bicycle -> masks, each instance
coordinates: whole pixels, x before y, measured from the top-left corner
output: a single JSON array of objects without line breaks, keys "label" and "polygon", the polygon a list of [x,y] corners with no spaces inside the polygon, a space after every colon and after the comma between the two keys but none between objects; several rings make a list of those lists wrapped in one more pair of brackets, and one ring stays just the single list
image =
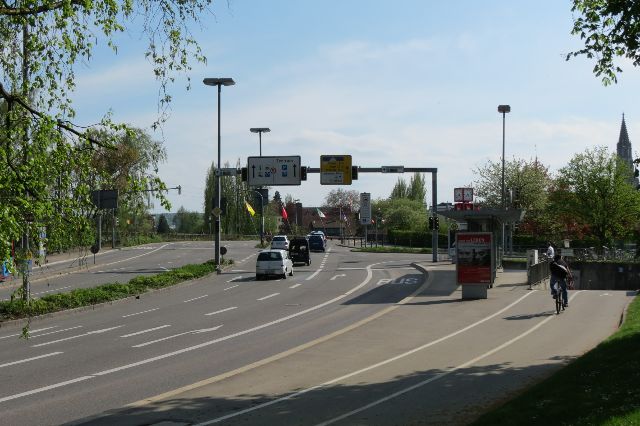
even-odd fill
[{"label": "bicycle", "polygon": [[563,293],[561,285],[560,286],[560,281],[557,281],[554,285],[555,294],[556,294],[555,300],[556,314],[560,314],[561,310],[564,310],[565,308],[566,301],[564,301]]}]

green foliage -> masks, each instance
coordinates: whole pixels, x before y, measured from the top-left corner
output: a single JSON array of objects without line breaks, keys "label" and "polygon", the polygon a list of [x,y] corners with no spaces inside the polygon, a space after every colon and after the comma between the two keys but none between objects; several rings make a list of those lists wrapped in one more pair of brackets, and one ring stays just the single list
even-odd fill
[{"label": "green foliage", "polygon": [[608,339],[548,379],[533,387],[503,406],[481,417],[474,425],[541,425],[546,424],[579,425],[640,425],[640,388],[638,384],[640,377],[640,299],[636,297],[629,307],[625,321],[620,329]]},{"label": "green foliage", "polygon": [[198,212],[192,212],[188,211],[183,207],[181,207],[176,214],[173,219],[176,226],[176,231],[179,233],[184,233],[191,234],[202,233],[204,230],[204,221],[203,214]]},{"label": "green foliage", "polygon": [[152,276],[139,276],[132,279],[126,284],[116,283],[106,284],[92,288],[75,289],[70,292],[47,295],[40,298],[35,298],[28,302],[21,299],[16,299],[8,301],[0,301],[0,320],[23,318],[103,303],[141,294],[151,290],[170,286],[188,280],[200,278],[216,271],[216,267],[212,260],[202,264],[191,264]]},{"label": "green foliage", "polygon": [[391,199],[401,199],[408,198],[408,190],[407,185],[405,181],[402,177],[398,177],[398,179],[394,187],[390,196]]},{"label": "green foliage", "polygon": [[623,70],[613,62],[617,58],[629,58],[635,67],[640,64],[639,36],[640,30],[640,3],[635,0],[573,0],[572,11],[578,13],[573,25],[572,34],[577,35],[584,41],[584,48],[568,54],[566,59],[583,55],[591,59],[595,58],[596,62],[593,71],[596,76],[602,78],[602,82],[605,86],[617,82],[617,75]]},{"label": "green foliage", "polygon": [[422,232],[426,233],[427,221],[427,214],[425,206],[422,202],[404,198],[392,199],[385,200],[375,200],[372,204],[372,212],[375,217],[379,217],[384,219],[384,228],[391,230],[406,230]]},{"label": "green foliage", "polygon": [[551,205],[550,210],[559,221],[565,223],[567,230],[576,229],[588,236],[592,236],[598,240],[599,245],[610,245],[613,240],[629,237],[640,219],[640,194],[631,183],[631,169],[614,154],[609,154],[606,147],[597,147],[574,156],[568,165],[560,169],[555,185],[556,186],[550,197]]},{"label": "green foliage", "polygon": [[160,234],[165,234],[170,232],[170,228],[167,220],[165,216],[162,214],[159,218],[159,224],[158,222],[157,232]]}]

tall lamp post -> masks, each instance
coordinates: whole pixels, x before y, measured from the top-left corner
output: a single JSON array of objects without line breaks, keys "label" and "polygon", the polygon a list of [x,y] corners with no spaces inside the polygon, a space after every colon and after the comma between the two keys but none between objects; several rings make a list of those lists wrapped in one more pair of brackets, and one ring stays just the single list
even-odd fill
[{"label": "tall lamp post", "polygon": [[509,113],[511,110],[510,105],[498,105],[498,112],[502,113],[503,117],[502,146],[502,168],[501,191],[501,205],[504,210],[505,206],[505,121],[506,113]]},{"label": "tall lamp post", "polygon": [[259,134],[259,155],[262,156],[262,148],[261,137],[262,133],[266,133],[270,132],[270,128],[250,128],[250,132]]},{"label": "tall lamp post", "polygon": [[[498,112],[503,114],[502,145],[502,167],[501,190],[501,206],[503,210],[506,208],[505,197],[505,121],[506,113],[510,113],[511,109],[510,105],[498,105]],[[502,223],[502,249],[504,254],[505,246],[505,224],[503,218]]]},{"label": "tall lamp post", "polygon": [[218,114],[217,119],[218,123],[217,146],[217,159],[216,182],[216,191],[214,207],[215,223],[215,263],[218,267],[220,264],[220,216],[221,212],[220,208],[221,200],[221,138],[220,113],[221,109],[220,105],[221,91],[221,86],[230,86],[236,84],[232,78],[204,78],[203,83],[208,86],[217,86],[218,90],[218,94],[217,98],[218,104]]}]

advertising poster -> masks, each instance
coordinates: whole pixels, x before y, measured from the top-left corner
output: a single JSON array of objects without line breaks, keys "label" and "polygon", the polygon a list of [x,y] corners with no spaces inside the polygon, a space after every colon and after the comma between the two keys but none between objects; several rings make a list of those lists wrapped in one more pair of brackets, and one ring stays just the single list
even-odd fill
[{"label": "advertising poster", "polygon": [[459,232],[456,236],[457,261],[456,266],[458,284],[492,284],[492,234],[485,232]]}]

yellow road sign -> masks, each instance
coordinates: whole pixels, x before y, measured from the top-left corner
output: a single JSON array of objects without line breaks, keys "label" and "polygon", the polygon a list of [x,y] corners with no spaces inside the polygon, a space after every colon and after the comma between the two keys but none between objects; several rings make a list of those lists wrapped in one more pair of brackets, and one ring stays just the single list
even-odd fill
[{"label": "yellow road sign", "polygon": [[351,155],[322,155],[320,160],[321,184],[324,185],[348,185],[352,184],[352,159]]}]

